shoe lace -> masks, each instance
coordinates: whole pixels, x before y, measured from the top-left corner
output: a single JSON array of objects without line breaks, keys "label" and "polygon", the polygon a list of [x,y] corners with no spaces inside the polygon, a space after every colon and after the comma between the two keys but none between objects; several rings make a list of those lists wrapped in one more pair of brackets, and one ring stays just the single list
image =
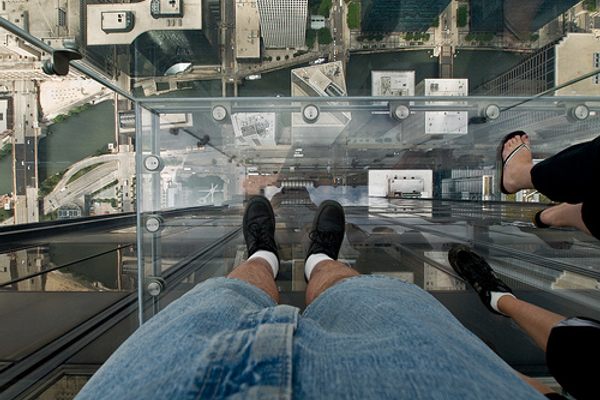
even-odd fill
[{"label": "shoe lace", "polygon": [[273,240],[272,235],[264,225],[256,223],[251,223],[248,228],[252,234],[259,242],[267,244],[271,244]]},{"label": "shoe lace", "polygon": [[309,237],[311,241],[316,242],[314,241],[325,243],[333,243],[339,238],[339,234],[338,232],[326,231],[318,231],[317,230],[309,232]]},{"label": "shoe lace", "polygon": [[485,289],[491,289],[499,287],[503,288],[504,286],[500,280],[496,277],[494,273],[490,270],[489,272],[479,274],[479,276],[477,280],[480,285]]}]

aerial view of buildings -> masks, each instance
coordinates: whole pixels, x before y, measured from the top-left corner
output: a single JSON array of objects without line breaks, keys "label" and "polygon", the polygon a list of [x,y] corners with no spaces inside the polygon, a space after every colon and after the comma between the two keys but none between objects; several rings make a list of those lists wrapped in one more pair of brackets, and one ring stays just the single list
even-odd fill
[{"label": "aerial view of buildings", "polygon": [[[600,16],[590,2],[533,0],[525,7],[509,0],[483,1],[291,0],[280,1],[268,0],[150,0],[131,3],[88,2],[82,7],[60,0],[43,19],[36,6],[18,2],[8,3],[1,13],[4,18],[58,49],[74,42],[86,63],[126,91],[149,96],[172,92],[186,93],[186,89],[204,81],[214,87],[204,97],[253,95],[338,98],[357,94],[355,79],[347,80],[361,56],[369,55],[373,61],[394,54],[405,56],[412,51],[428,53],[438,73],[423,80],[418,64],[401,68],[380,66],[368,69],[368,95],[389,97],[461,95],[534,95],[598,68]],[[4,194],[2,224],[16,224],[65,217],[134,210],[134,184],[135,118],[129,102],[73,69],[65,76],[45,75],[39,67],[50,55],[8,31],[2,35],[0,62],[0,133],[3,180],[0,189]],[[231,116],[232,140],[223,139],[225,152],[239,153],[236,146],[271,147],[283,160],[288,149],[331,145],[348,127],[353,118],[351,111],[321,112],[315,124],[300,113],[292,113],[290,123],[282,123],[275,113],[238,113]],[[412,118],[377,138],[372,135],[350,134],[348,143],[366,145],[402,134],[404,143],[421,143],[438,134],[466,134],[469,128],[467,112],[428,111],[418,118]],[[104,101],[113,105],[104,109],[104,143],[68,161],[41,158],[57,155],[50,149],[57,133],[76,136],[78,132],[61,133],[81,113],[94,113]],[[459,75],[456,70],[462,52],[470,49],[519,54],[521,61],[511,64],[506,70],[469,84],[470,73]],[[599,93],[598,78],[591,86],[584,81],[557,91],[559,95],[594,95]],[[289,86],[279,89],[269,74],[288,70]],[[406,110],[400,106],[396,118],[406,118]],[[264,87],[264,93],[252,91],[252,87]]]},{"label": "aerial view of buildings", "polygon": [[[570,145],[590,140],[600,129],[600,0],[63,0],[45,1],[13,0],[2,2],[0,37],[0,234],[41,227],[93,225],[88,237],[75,228],[56,239],[53,232],[34,246],[22,246],[19,236],[0,257],[0,289],[33,295],[25,307],[47,304],[35,296],[45,291],[75,294],[58,305],[75,304],[68,313],[87,312],[75,296],[81,292],[136,297],[152,304],[137,317],[141,321],[162,307],[157,294],[170,284],[180,294],[211,276],[222,276],[247,256],[239,231],[242,208],[250,195],[268,196],[275,209],[282,256],[280,281],[283,294],[305,289],[300,237],[309,225],[310,213],[321,200],[336,199],[348,210],[343,260],[360,272],[395,276],[431,291],[462,313],[466,285],[450,272],[446,255],[449,244],[462,240],[485,249],[499,271],[539,298],[555,289],[571,289],[551,295],[597,308],[599,247],[565,230],[534,231],[531,221],[533,207],[550,201],[534,189],[507,195],[500,192],[497,144],[506,133],[524,129],[534,141],[534,164]],[[187,271],[169,279],[170,270],[188,262],[195,265]],[[83,382],[67,383],[60,390],[72,397]],[[0,374],[13,361],[1,357]],[[103,312],[111,304],[91,301]],[[521,365],[523,360],[513,354],[512,364]],[[574,247],[573,255],[560,252]]]},{"label": "aerial view of buildings", "polygon": [[[598,68],[600,16],[591,2],[533,0],[525,7],[508,0],[484,1],[290,0],[280,1],[266,0],[150,0],[131,3],[88,2],[83,8],[60,0],[43,19],[34,5],[16,2],[7,3],[1,16],[58,49],[74,42],[86,63],[127,91],[148,96],[172,92],[186,93],[186,89],[204,81],[215,88],[204,97],[251,95],[336,98],[357,95],[355,80],[347,81],[359,58],[369,54],[374,61],[381,57],[427,51],[438,74],[422,79],[418,64],[402,68],[373,67],[368,71],[369,95],[391,97],[483,94],[500,96],[537,94]],[[2,224],[15,224],[67,217],[134,210],[134,185],[135,117],[129,102],[73,69],[65,76],[45,75],[40,67],[49,55],[14,34],[5,32],[1,42],[0,133],[4,197]],[[331,145],[347,129],[353,117],[350,111],[320,112],[316,124],[301,113],[292,113],[290,124],[281,122],[275,113],[235,113],[231,117],[232,140],[223,139],[223,150],[240,155],[237,146],[270,147],[284,160],[289,149]],[[365,145],[403,134],[402,143],[422,143],[440,134],[467,134],[469,118],[466,112],[429,111],[379,135],[350,134],[348,143]],[[77,132],[61,133],[81,113],[94,113],[104,101],[113,105],[104,108],[103,143],[65,163],[50,150],[56,135],[81,135]],[[504,70],[469,84],[470,72],[460,75],[456,71],[462,52],[471,49],[518,54],[521,60]],[[560,90],[556,94],[593,95],[600,93],[598,77],[591,86],[584,81]],[[288,70],[289,87],[279,89],[269,74]],[[406,118],[407,109],[399,107],[395,118]],[[251,91],[253,86],[264,87],[264,93]],[[194,123],[190,113],[188,126],[193,130]],[[171,122],[171,130],[184,125]],[[298,159],[307,151],[295,151]],[[174,190],[168,177],[164,184]]]}]

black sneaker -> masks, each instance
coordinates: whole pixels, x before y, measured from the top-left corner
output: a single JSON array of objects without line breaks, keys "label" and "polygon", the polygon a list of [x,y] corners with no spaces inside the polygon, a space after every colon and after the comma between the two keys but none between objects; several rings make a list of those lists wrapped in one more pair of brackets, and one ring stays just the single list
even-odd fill
[{"label": "black sneaker", "polygon": [[247,203],[243,219],[243,231],[244,237],[247,247],[249,257],[257,251],[262,250],[268,251],[274,253],[279,258],[277,247],[274,236],[275,232],[275,216],[270,202],[265,197],[257,196],[250,199]]},{"label": "black sneaker", "polygon": [[324,253],[336,261],[344,238],[345,224],[344,208],[337,202],[332,200],[322,202],[316,214],[313,223],[311,231],[309,235],[310,243],[306,254],[306,258],[313,254]]},{"label": "black sneaker", "polygon": [[505,292],[512,293],[511,289],[495,275],[494,271],[484,259],[475,253],[467,246],[458,244],[452,246],[448,254],[448,258],[451,265],[458,275],[470,284],[478,294],[485,306],[495,314],[504,315],[491,308],[491,296],[490,292]]}]

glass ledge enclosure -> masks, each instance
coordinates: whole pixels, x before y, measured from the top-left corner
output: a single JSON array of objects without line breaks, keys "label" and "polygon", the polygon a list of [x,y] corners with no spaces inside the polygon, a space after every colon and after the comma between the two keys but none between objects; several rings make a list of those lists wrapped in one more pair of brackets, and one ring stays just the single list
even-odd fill
[{"label": "glass ledge enclosure", "polygon": [[348,221],[340,258],[363,274],[384,274],[415,283],[435,296],[464,324],[518,371],[540,378],[549,377],[542,352],[510,321],[490,314],[447,262],[447,250],[454,243],[470,244],[523,299],[561,314],[600,318],[600,241],[571,228],[537,229],[532,222],[535,213],[552,202],[534,189],[503,196],[499,190],[498,144],[506,134],[519,129],[529,134],[535,163],[600,135],[600,12],[595,1],[433,0],[429,1],[339,0],[277,1],[287,24],[270,24],[272,0],[174,0],[166,10],[156,2],[58,1],[43,12],[32,2],[7,2],[0,12],[0,342],[0,399],[72,398],[92,374],[135,329],[202,280],[225,275],[247,257],[240,225],[246,200],[264,194],[274,206],[282,264],[278,280],[283,302],[304,308],[303,241],[319,202],[333,198],[344,205]]},{"label": "glass ledge enclosure", "polygon": [[[594,314],[599,311],[597,262],[600,248],[594,238],[570,229],[537,230],[532,223],[533,214],[550,201],[533,190],[506,196],[499,192],[498,146],[505,133],[522,129],[530,134],[535,161],[542,160],[573,144],[593,139],[599,131],[595,99],[546,96],[537,98],[465,97],[358,98],[330,99],[325,98],[181,99],[146,99],[137,104],[138,136],[139,217],[138,250],[145,291],[139,310],[145,320],[162,307],[161,296],[151,296],[149,288],[163,287],[162,277],[192,262],[200,268],[185,279],[197,283],[196,273],[225,274],[246,257],[240,229],[244,200],[253,195],[263,194],[271,200],[277,215],[279,240],[285,267],[280,281],[281,289],[291,295],[304,289],[302,241],[317,205],[326,198],[338,200],[346,207],[348,230],[341,257],[363,273],[381,273],[402,277],[449,300],[465,298],[465,283],[458,279],[447,262],[446,253],[452,243],[468,243],[488,258],[495,270],[525,292],[549,297]],[[165,219],[160,215],[163,210],[190,208],[207,205],[183,218]],[[576,120],[571,113],[581,104],[593,114],[585,120]],[[197,246],[198,239],[217,242],[217,249]],[[499,111],[492,119],[481,114]]]},{"label": "glass ledge enclosure", "polygon": [[[489,314],[449,265],[446,252],[453,243],[467,243],[483,255],[519,296],[559,313],[600,316],[599,268],[600,246],[596,239],[571,229],[536,229],[532,222],[533,215],[550,201],[533,190],[506,196],[499,192],[498,144],[506,133],[520,129],[529,133],[536,163],[569,146],[596,137],[598,130],[597,99],[545,96],[537,98],[479,97],[456,97],[354,98],[144,99],[137,106],[138,230],[138,257],[141,287],[140,318],[145,321],[171,301],[170,292],[183,292],[207,277],[225,275],[247,257],[240,227],[245,199],[252,195],[266,195],[274,205],[277,221],[277,233],[283,262],[278,282],[284,301],[303,307],[303,239],[307,234],[315,208],[323,200],[334,199],[346,206],[347,233],[340,257],[362,273],[391,275],[414,283],[431,292],[463,322],[512,365],[523,372],[544,375],[544,356],[509,320]],[[162,211],[197,207],[189,215],[174,219],[161,217]],[[572,115],[580,104],[591,110],[588,118],[579,121]]]}]

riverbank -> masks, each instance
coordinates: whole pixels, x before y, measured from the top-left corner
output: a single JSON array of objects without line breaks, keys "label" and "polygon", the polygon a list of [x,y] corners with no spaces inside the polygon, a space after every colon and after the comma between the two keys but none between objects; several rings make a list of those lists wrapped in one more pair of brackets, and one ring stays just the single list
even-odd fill
[{"label": "riverbank", "polygon": [[114,142],[114,114],[113,101],[106,101],[87,108],[65,119],[46,128],[44,135],[39,141],[38,150],[39,170],[40,183],[48,177],[62,172],[76,162],[92,155],[103,153],[109,143]]}]

